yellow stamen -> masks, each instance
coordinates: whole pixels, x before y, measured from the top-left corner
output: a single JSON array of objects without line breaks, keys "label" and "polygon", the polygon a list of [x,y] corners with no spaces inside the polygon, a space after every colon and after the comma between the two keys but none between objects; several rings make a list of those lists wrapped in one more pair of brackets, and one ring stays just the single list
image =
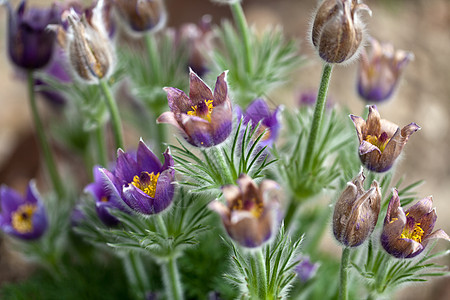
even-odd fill
[{"label": "yellow stamen", "polygon": [[398,220],[398,218],[392,218],[390,222],[389,221],[390,224]]},{"label": "yellow stamen", "polygon": [[34,213],[37,208],[37,206],[32,204],[26,204],[19,206],[19,208],[12,214],[12,218],[11,223],[13,227],[18,233],[22,234],[29,233],[33,230],[33,226],[32,219]]},{"label": "yellow stamen", "polygon": [[390,139],[387,139],[384,141],[379,140],[379,137],[370,135],[366,135],[368,136],[365,139],[365,140],[373,145],[374,145],[379,148],[381,152],[383,152],[386,146]]},{"label": "yellow stamen", "polygon": [[231,210],[248,210],[253,216],[257,218],[262,214],[263,210],[263,205],[261,201],[257,201],[257,199],[256,198],[252,198],[249,202],[251,202],[251,206],[250,209],[244,207],[244,204],[241,198],[238,198],[233,204],[231,208]]},{"label": "yellow stamen", "polygon": [[198,111],[198,107],[197,105],[193,106],[191,106],[192,110],[187,112],[188,115],[192,116],[196,116],[206,120],[209,122],[211,122],[211,115],[214,107],[212,103],[213,103],[213,100],[204,100],[205,103],[208,109],[209,110],[205,113],[202,113]]},{"label": "yellow stamen", "polygon": [[401,238],[404,238],[411,239],[417,242],[421,243],[424,232],[424,230],[419,226],[422,224],[418,223],[415,223],[414,227],[412,229],[408,228],[408,227],[404,229],[401,235]]},{"label": "yellow stamen", "polygon": [[105,196],[104,196],[99,200],[102,202],[108,202],[108,198]]},{"label": "yellow stamen", "polygon": [[154,174],[154,172],[150,173],[146,172],[142,172],[146,174],[147,174],[149,179],[144,182],[142,182],[140,177],[136,175],[137,176],[134,176],[132,184],[136,187],[140,189],[145,193],[151,197],[153,198],[155,195],[157,182],[159,177],[160,173]]}]

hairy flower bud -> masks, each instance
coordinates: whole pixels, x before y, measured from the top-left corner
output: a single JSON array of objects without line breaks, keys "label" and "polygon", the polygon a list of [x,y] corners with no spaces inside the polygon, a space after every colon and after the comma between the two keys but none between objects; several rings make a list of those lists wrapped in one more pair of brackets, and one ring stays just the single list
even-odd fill
[{"label": "hairy flower bud", "polygon": [[342,193],[335,206],[333,217],[333,232],[336,239],[347,247],[354,247],[358,246],[364,242],[372,232],[377,222],[380,210],[381,194],[377,181],[373,181],[369,190],[365,191],[363,187],[365,177],[362,170],[352,182],[347,182],[347,187]]},{"label": "hairy flower bud", "polygon": [[364,26],[360,19],[359,14],[361,10],[365,10],[372,14],[367,5],[358,2],[361,0],[326,0],[322,2],[317,11],[313,22],[311,36],[313,44],[322,59],[329,63],[341,63],[350,60],[358,51],[363,40]]},{"label": "hairy flower bud", "polygon": [[117,10],[120,16],[125,22],[129,30],[133,33],[152,31],[157,31],[165,26],[167,19],[167,13],[163,0],[117,0],[114,2]]}]

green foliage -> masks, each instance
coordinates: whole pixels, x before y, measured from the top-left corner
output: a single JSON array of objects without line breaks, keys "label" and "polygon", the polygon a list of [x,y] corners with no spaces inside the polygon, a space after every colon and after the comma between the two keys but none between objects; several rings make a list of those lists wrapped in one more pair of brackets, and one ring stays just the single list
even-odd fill
[{"label": "green foliage", "polygon": [[[282,225],[277,236],[273,242],[267,244],[261,248],[265,266],[265,278],[261,279],[261,266],[258,261],[258,257],[257,252],[260,250],[250,251],[238,248],[230,241],[227,242],[232,250],[232,257],[233,267],[232,272],[225,274],[226,278],[240,288],[242,298],[247,299],[272,299],[285,298],[296,277],[294,269],[298,262],[298,257],[300,253],[300,247],[303,237],[294,242],[285,230],[283,225]],[[265,291],[265,298],[261,297],[261,288]],[[264,283],[267,286],[263,287]]]},{"label": "green foliage", "polygon": [[228,77],[228,81],[232,89],[233,100],[242,106],[246,106],[254,99],[268,94],[287,81],[291,72],[299,66],[302,60],[299,54],[299,46],[297,42],[293,40],[287,41],[280,27],[266,29],[261,35],[257,35],[254,29],[250,37],[250,44],[251,56],[253,69],[249,70],[245,67],[246,53],[245,45],[242,41],[241,37],[229,21],[224,21],[220,28],[216,28],[216,34],[220,43],[213,53],[213,60],[215,64],[212,68],[214,74],[222,72],[224,70],[229,70]]},{"label": "green foliage", "polygon": [[175,150],[173,156],[176,163],[175,169],[186,176],[184,181],[178,183],[185,186],[191,187],[193,192],[199,192],[218,189],[227,184],[235,184],[240,174],[245,173],[254,179],[262,178],[270,165],[277,161],[269,156],[267,151],[267,146],[263,147],[259,146],[259,142],[263,137],[266,131],[259,133],[260,124],[254,126],[250,123],[243,125],[241,120],[238,126],[230,138],[222,144],[214,147],[197,150],[202,154],[202,158],[188,148],[179,140],[180,147],[172,145],[170,147]]}]

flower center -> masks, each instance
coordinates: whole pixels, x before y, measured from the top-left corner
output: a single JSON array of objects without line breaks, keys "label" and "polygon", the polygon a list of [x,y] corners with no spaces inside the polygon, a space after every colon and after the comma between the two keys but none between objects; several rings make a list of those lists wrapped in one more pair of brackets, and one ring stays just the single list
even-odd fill
[{"label": "flower center", "polygon": [[263,211],[263,203],[255,198],[250,199],[252,200],[247,201],[244,203],[241,198],[238,198],[234,203],[231,208],[231,210],[245,210],[250,212],[253,216],[257,218],[260,217]]},{"label": "flower center", "polygon": [[188,115],[192,116],[196,116],[208,121],[209,122],[211,122],[211,115],[214,108],[213,104],[213,100],[203,100],[205,101],[197,105],[193,106],[191,106],[192,110],[188,111],[187,112]]},{"label": "flower center", "polygon": [[159,177],[160,173],[154,174],[154,172],[150,173],[146,172],[141,172],[140,176],[135,175],[132,182],[133,185],[141,190],[148,195],[153,198],[155,195],[157,182]]},{"label": "flower center", "polygon": [[421,244],[424,231],[420,226],[421,224],[419,223],[415,223],[413,227],[406,226],[401,235],[401,238],[405,238],[413,240]]},{"label": "flower center", "polygon": [[366,141],[379,148],[380,151],[383,152],[390,139],[385,131],[379,136],[367,135],[367,137],[365,139]]},{"label": "flower center", "polygon": [[264,141],[268,140],[271,136],[271,132],[270,128],[266,126],[261,124],[257,131],[256,135],[256,138],[260,136],[259,135],[263,134],[260,141]]},{"label": "flower center", "polygon": [[33,226],[32,219],[34,213],[37,208],[37,206],[32,204],[24,204],[20,206],[19,206],[17,210],[12,214],[12,219],[11,223],[13,227],[18,233],[22,234],[29,233],[33,230]]}]

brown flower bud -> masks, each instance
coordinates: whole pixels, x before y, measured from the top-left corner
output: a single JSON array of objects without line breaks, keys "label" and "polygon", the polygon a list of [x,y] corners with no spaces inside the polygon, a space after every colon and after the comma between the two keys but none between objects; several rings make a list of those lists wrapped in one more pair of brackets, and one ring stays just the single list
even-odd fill
[{"label": "brown flower bud", "polygon": [[373,181],[369,190],[365,191],[363,187],[365,177],[362,170],[352,182],[347,182],[347,187],[342,193],[335,206],[333,217],[333,232],[336,239],[347,247],[356,247],[363,243],[372,232],[377,222],[380,210],[381,194],[377,181]]},{"label": "brown flower bud", "polygon": [[358,2],[361,0],[324,0],[319,7],[314,18],[311,35],[313,45],[317,50],[320,57],[329,63],[341,63],[350,60],[358,51],[363,40],[364,26],[360,19],[359,14],[360,10],[365,10],[372,14],[367,5]]}]

